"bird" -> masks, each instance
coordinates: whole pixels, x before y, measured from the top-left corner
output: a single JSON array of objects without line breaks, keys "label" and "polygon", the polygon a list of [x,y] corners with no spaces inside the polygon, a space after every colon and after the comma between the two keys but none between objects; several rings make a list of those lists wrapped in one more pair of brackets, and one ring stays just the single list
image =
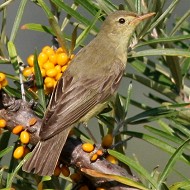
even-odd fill
[{"label": "bird", "polygon": [[95,116],[103,110],[110,99],[116,92],[126,67],[127,59],[127,49],[129,45],[131,36],[133,35],[137,26],[145,19],[150,17],[155,13],[149,13],[141,15],[123,10],[119,10],[109,14],[103,22],[99,32],[93,40],[79,51],[72,60],[58,82],[52,94],[44,117],[42,123],[39,134],[40,140],[32,151],[32,155],[23,165],[22,169],[27,172],[32,172],[42,176],[49,176],[53,175],[55,169],[61,153],[69,133],[73,127],[81,123],[86,123],[91,118]]}]

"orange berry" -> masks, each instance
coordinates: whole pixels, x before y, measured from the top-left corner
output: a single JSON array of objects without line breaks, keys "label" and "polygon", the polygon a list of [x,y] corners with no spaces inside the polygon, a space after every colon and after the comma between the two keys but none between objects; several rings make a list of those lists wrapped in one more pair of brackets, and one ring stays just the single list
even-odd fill
[{"label": "orange berry", "polygon": [[50,69],[54,68],[54,64],[52,62],[48,61],[44,63],[43,66],[43,67],[46,71]]},{"label": "orange berry", "polygon": [[20,146],[18,147],[14,150],[13,157],[16,159],[20,159],[24,154],[24,146]]},{"label": "orange berry", "polygon": [[70,175],[71,180],[77,183],[78,182],[81,180],[81,175],[78,173],[74,173]]},{"label": "orange berry", "polygon": [[84,143],[82,146],[83,151],[88,152],[92,152],[94,149],[94,145],[90,143]]},{"label": "orange berry", "polygon": [[62,53],[66,53],[66,51],[61,47],[60,47],[56,50],[56,54]]},{"label": "orange berry", "polygon": [[57,56],[57,64],[63,66],[68,63],[69,59],[68,55],[65,53],[59,53]]},{"label": "orange berry", "polygon": [[22,125],[18,125],[14,127],[12,131],[13,134],[19,134],[24,128]]},{"label": "orange berry", "polygon": [[75,55],[73,54],[70,55],[70,60],[74,58]]},{"label": "orange berry", "polygon": [[55,54],[54,50],[52,50],[54,49],[50,47],[50,48],[45,49],[47,50],[41,51],[44,53],[49,57],[50,56],[53,54]]},{"label": "orange berry", "polygon": [[55,68],[58,72],[61,72],[62,67],[60,65],[56,65]]},{"label": "orange berry", "polygon": [[25,67],[23,71],[23,76],[28,77],[33,75],[34,73],[33,67]]},{"label": "orange berry", "polygon": [[118,164],[118,160],[113,156],[112,155],[108,155],[106,158],[106,160],[113,164]]},{"label": "orange berry", "polygon": [[54,176],[59,176],[61,172],[61,168],[58,166],[57,165],[54,171]]},{"label": "orange berry", "polygon": [[51,47],[47,45],[48,46],[44,46],[42,49],[42,52],[45,53],[48,49],[52,48]]},{"label": "orange berry", "polygon": [[102,141],[102,145],[104,148],[108,148],[112,145],[113,141],[113,137],[112,134],[107,134],[107,135],[103,137]]},{"label": "orange berry", "polygon": [[48,61],[48,55],[44,54],[46,53],[41,52],[38,56],[38,62],[39,64],[43,64]]},{"label": "orange berry", "polygon": [[26,131],[22,131],[20,135],[20,141],[25,144],[28,144],[30,139],[30,136],[28,132]]},{"label": "orange berry", "polygon": [[68,167],[64,165],[61,167],[61,171],[64,176],[67,177],[70,175],[70,171]]},{"label": "orange berry", "polygon": [[57,69],[53,68],[52,69],[48,69],[46,72],[46,75],[49,77],[55,77],[56,76],[58,72]]},{"label": "orange berry", "polygon": [[0,119],[0,128],[2,128],[6,127],[6,121],[4,119]]},{"label": "orange berry", "polygon": [[34,65],[34,55],[30,55],[27,59],[27,62],[29,66],[33,67]]},{"label": "orange berry", "polygon": [[4,80],[5,80],[6,77],[4,73],[0,73],[0,82]]},{"label": "orange berry", "polygon": [[53,63],[55,65],[57,62],[57,54],[53,53],[50,55],[49,56],[49,61]]},{"label": "orange berry", "polygon": [[62,67],[61,71],[62,73],[66,70],[67,66],[68,65],[66,65]]},{"label": "orange berry", "polygon": [[62,74],[63,73],[58,73],[55,78],[56,82],[57,81],[61,78]]},{"label": "orange berry", "polygon": [[45,77],[46,75],[46,70],[42,68],[40,68],[41,73],[42,77]]},{"label": "orange berry", "polygon": [[96,190],[106,190],[106,189],[101,187],[97,187]]},{"label": "orange berry", "polygon": [[31,118],[29,121],[29,125],[31,126],[35,124],[37,121],[37,119],[35,118]]},{"label": "orange berry", "polygon": [[96,153],[92,155],[90,159],[92,163],[93,162],[96,161],[98,157],[98,155]]},{"label": "orange berry", "polygon": [[103,151],[101,150],[99,150],[95,153],[99,156],[102,156],[103,155]]},{"label": "orange berry", "polygon": [[1,82],[1,86],[4,87],[8,85],[8,80],[6,78]]},{"label": "orange berry", "polygon": [[55,79],[54,79],[50,77],[46,77],[44,81],[46,87],[49,88],[53,88],[55,84]]},{"label": "orange berry", "polygon": [[89,190],[88,186],[86,185],[84,185],[80,187],[79,190]]}]

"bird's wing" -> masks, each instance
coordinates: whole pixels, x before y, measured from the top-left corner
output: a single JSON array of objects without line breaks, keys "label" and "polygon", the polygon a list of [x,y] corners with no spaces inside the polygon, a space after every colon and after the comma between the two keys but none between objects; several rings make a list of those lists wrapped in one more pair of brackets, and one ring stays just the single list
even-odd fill
[{"label": "bird's wing", "polygon": [[113,66],[110,72],[104,76],[94,77],[88,78],[75,80],[75,77],[68,72],[64,73],[65,75],[61,78],[52,95],[47,111],[45,115],[40,133],[40,136],[42,140],[49,138],[63,130],[72,125],[78,121],[89,112],[92,108],[98,104],[103,102],[113,94],[117,88],[122,77],[123,73],[123,69],[119,68],[119,64],[121,67],[121,63],[117,61],[114,62],[115,68]]}]

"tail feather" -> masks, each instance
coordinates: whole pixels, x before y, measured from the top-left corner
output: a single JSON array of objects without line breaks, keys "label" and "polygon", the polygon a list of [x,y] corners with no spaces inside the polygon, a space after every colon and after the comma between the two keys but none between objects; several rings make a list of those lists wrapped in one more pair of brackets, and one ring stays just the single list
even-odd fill
[{"label": "tail feather", "polygon": [[22,169],[27,172],[32,172],[42,176],[48,175],[51,176],[54,172],[56,166],[60,155],[66,140],[71,129],[71,127],[68,128],[64,130],[52,137],[43,141],[39,141],[37,145],[35,147],[32,153],[33,153],[31,158],[28,160],[27,160]]}]

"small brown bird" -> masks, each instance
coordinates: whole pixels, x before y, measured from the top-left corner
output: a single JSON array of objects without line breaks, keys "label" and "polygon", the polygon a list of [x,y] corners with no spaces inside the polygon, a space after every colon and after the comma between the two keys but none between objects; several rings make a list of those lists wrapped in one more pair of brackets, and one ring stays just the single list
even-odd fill
[{"label": "small brown bird", "polygon": [[40,133],[40,140],[34,149],[32,156],[23,166],[23,170],[27,172],[33,172],[42,176],[47,175],[52,175],[53,173],[66,140],[70,131],[76,124],[86,122],[92,117],[98,114],[105,106],[118,87],[124,72],[127,61],[127,50],[130,39],[137,25],[143,20],[153,15],[154,13],[145,14],[140,16],[134,13],[130,13],[125,11],[116,11],[108,16],[104,22],[98,35],[74,57],[67,69],[63,74],[56,87],[54,90],[43,121]]}]

